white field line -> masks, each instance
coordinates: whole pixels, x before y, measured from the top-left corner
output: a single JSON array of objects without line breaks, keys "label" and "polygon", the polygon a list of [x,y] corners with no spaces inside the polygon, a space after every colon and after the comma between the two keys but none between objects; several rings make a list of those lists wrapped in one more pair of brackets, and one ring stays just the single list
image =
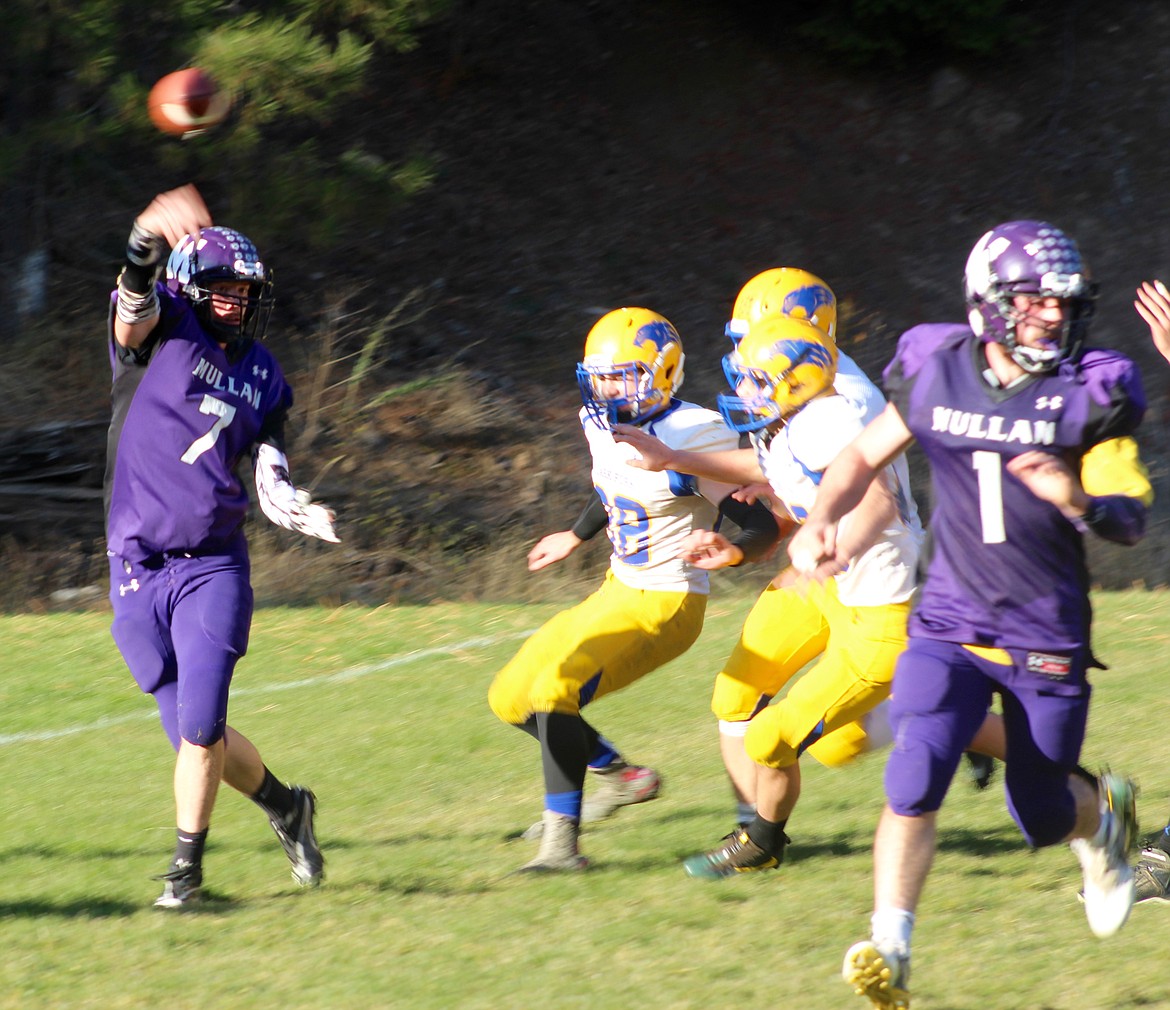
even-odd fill
[{"label": "white field line", "polygon": [[[369,664],[349,668],[335,673],[280,683],[239,688],[231,691],[232,698],[263,695],[298,689],[346,682],[434,657],[494,645],[512,639],[529,637],[535,628],[501,635],[471,639],[449,645],[414,651]],[[158,719],[157,710],[152,707],[145,710],[118,716],[103,717],[86,724],[24,733],[0,734],[0,746],[53,740],[150,718]]]}]

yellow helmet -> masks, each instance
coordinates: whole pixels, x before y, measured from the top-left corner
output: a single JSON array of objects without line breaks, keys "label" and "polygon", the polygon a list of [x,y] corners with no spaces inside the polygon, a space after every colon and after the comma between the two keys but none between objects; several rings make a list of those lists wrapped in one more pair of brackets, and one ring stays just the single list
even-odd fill
[{"label": "yellow helmet", "polygon": [[815,397],[832,388],[836,372],[837,354],[835,343],[821,330],[808,320],[784,315],[774,315],[758,320],[732,351],[723,358],[723,368],[732,392],[718,396],[719,409],[729,427],[739,432],[754,431],[785,421]]},{"label": "yellow helmet", "polygon": [[610,311],[594,325],[587,336],[583,358],[576,371],[584,405],[591,417],[607,427],[618,422],[637,423],[666,408],[683,381],[684,355],[680,336],[671,323],[659,314],[648,309],[627,307]]},{"label": "yellow helmet", "polygon": [[733,341],[737,341],[747,334],[754,323],[769,316],[781,315],[808,320],[835,342],[837,321],[837,302],[833,291],[822,279],[800,268],[780,267],[766,270],[750,279],[739,292],[733,307],[731,321],[727,324],[725,332]]}]

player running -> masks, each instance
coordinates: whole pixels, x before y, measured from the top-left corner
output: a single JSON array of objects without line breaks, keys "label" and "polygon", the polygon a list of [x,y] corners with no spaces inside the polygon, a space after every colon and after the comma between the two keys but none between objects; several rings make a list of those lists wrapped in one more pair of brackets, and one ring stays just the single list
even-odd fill
[{"label": "player running", "polygon": [[[734,500],[731,485],[671,472],[652,473],[629,466],[635,451],[615,439],[611,429],[619,420],[653,433],[674,447],[699,451],[733,448],[738,440],[718,413],[675,398],[683,379],[684,353],[678,332],[663,316],[643,308],[621,308],[604,315],[589,332],[577,373],[583,402],[580,419],[593,461],[592,474],[596,495],[572,529],[545,536],[528,555],[529,570],[536,571],[564,558],[605,527],[613,548],[609,570],[601,587],[581,603],[546,622],[495,677],[489,692],[490,707],[499,718],[533,736],[540,744],[545,790],[540,849],[523,871],[572,871],[587,867],[578,845],[586,771],[593,768],[605,789],[606,779],[632,770],[581,716],[582,707],[629,684],[685,652],[701,632],[708,594],[708,573],[678,556],[692,530],[711,527],[722,513],[741,529],[730,548],[737,563],[758,558],[777,542],[777,525],[767,508]],[[616,798],[632,803],[638,796],[638,786],[659,785],[656,772],[635,767],[630,790]]]},{"label": "player running", "polygon": [[841,561],[840,523],[888,461],[917,440],[930,462],[933,479],[933,550],[922,593],[911,620],[909,645],[897,664],[891,708],[896,741],[884,773],[887,802],[875,838],[875,904],[871,937],[846,953],[842,974],[853,989],[880,1009],[909,1006],[910,930],[935,847],[937,814],[962,753],[983,720],[994,692],[1001,696],[1007,741],[1005,779],[1009,810],[1031,846],[1070,842],[1083,867],[1085,911],[1093,933],[1107,937],[1123,926],[1134,898],[1133,872],[1127,862],[1136,830],[1134,787],[1123,777],[1107,773],[1094,781],[1075,774],[1089,707],[1090,615],[1083,537],[1086,530],[1118,543],[1134,543],[1142,536],[1151,491],[1131,437],[1146,406],[1136,366],[1120,353],[1083,348],[1096,293],[1076,243],[1058,228],[1040,221],[1012,221],[990,230],[975,244],[965,268],[968,324],[920,325],[903,334],[884,380],[892,403],[826,470],[813,510],[788,546],[795,565],[808,571]]},{"label": "player running", "polygon": [[[842,562],[821,582],[797,581],[791,569],[781,573],[754,605],[732,655],[717,678],[712,707],[720,721],[721,751],[741,803],[741,824],[720,846],[684,861],[691,876],[713,878],[776,868],[782,863],[789,839],[785,830],[800,795],[800,757],[807,753],[828,765],[842,765],[873,745],[866,730],[867,715],[888,696],[895,658],[902,648],[923,533],[910,490],[905,461],[899,459],[886,469],[848,519]],[[667,466],[711,474],[748,485],[768,482],[757,494],[770,500],[790,528],[801,521],[813,502],[822,470],[864,428],[868,399],[881,403],[881,397],[855,365],[839,383],[837,346],[815,313],[767,315],[752,321],[723,366],[733,392],[718,399],[728,425],[750,435],[754,449],[716,455],[681,454],[653,442],[643,433],[619,428],[618,437],[639,449],[642,467]],[[725,541],[716,533],[695,533],[688,544],[693,561],[715,569],[724,563]],[[794,682],[793,678],[813,660],[816,664]],[[770,703],[791,682],[786,696]]]}]

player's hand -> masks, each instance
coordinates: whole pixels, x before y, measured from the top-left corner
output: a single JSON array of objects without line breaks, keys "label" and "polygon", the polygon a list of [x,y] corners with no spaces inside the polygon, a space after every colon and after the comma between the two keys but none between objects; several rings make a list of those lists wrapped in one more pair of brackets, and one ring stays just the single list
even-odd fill
[{"label": "player's hand", "polygon": [[1079,478],[1068,463],[1060,457],[1042,450],[1029,450],[1007,461],[1006,470],[1018,479],[1035,496],[1054,505],[1070,518],[1082,516],[1089,506],[1089,500],[1081,485]]},{"label": "player's hand", "polygon": [[774,511],[774,505],[775,499],[773,490],[769,484],[759,483],[741,486],[731,493],[735,500],[749,504],[753,504],[757,501],[761,501],[768,507]]},{"label": "player's hand", "polygon": [[583,541],[569,529],[546,535],[531,549],[527,556],[528,570],[534,572],[540,570],[562,560],[570,555]]},{"label": "player's hand", "polygon": [[1170,292],[1159,279],[1152,282],[1143,282],[1137,290],[1137,300],[1133,303],[1136,310],[1149,326],[1155,346],[1165,359],[1170,363]]},{"label": "player's hand", "polygon": [[309,492],[298,488],[296,501],[289,509],[291,528],[297,532],[331,543],[341,543],[334,529],[336,518],[334,511],[323,504],[312,502]]},{"label": "player's hand", "polygon": [[701,529],[692,531],[683,542],[678,557],[698,568],[706,570],[713,570],[740,564],[744,557],[742,549],[735,545],[721,533]]},{"label": "player's hand", "polygon": [[193,184],[189,184],[157,195],[137,217],[137,224],[147,232],[163,237],[172,249],[184,235],[193,233],[212,224],[212,219],[201,195]]},{"label": "player's hand", "polygon": [[[818,570],[823,566],[836,563],[836,547],[837,525],[809,518],[795,531],[788,544],[788,554],[793,566],[799,574],[814,577],[818,576]],[[844,570],[843,565],[836,570]]]},{"label": "player's hand", "polygon": [[650,471],[659,472],[670,468],[672,450],[656,437],[633,425],[625,424],[618,424],[613,427],[612,434],[615,442],[630,444],[639,455],[627,462],[631,466]]}]

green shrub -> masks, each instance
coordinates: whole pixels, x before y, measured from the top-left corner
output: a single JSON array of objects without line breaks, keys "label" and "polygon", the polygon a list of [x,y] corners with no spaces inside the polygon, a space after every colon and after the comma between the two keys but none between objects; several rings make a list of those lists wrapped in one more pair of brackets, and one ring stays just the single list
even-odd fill
[{"label": "green shrub", "polygon": [[985,58],[1024,46],[1034,38],[1037,18],[1032,4],[1030,17],[1023,12],[1020,0],[826,0],[814,5],[790,3],[747,3],[747,10],[752,17],[771,16],[780,44],[805,49],[809,42],[822,57],[854,67],[927,68],[962,58]]}]

